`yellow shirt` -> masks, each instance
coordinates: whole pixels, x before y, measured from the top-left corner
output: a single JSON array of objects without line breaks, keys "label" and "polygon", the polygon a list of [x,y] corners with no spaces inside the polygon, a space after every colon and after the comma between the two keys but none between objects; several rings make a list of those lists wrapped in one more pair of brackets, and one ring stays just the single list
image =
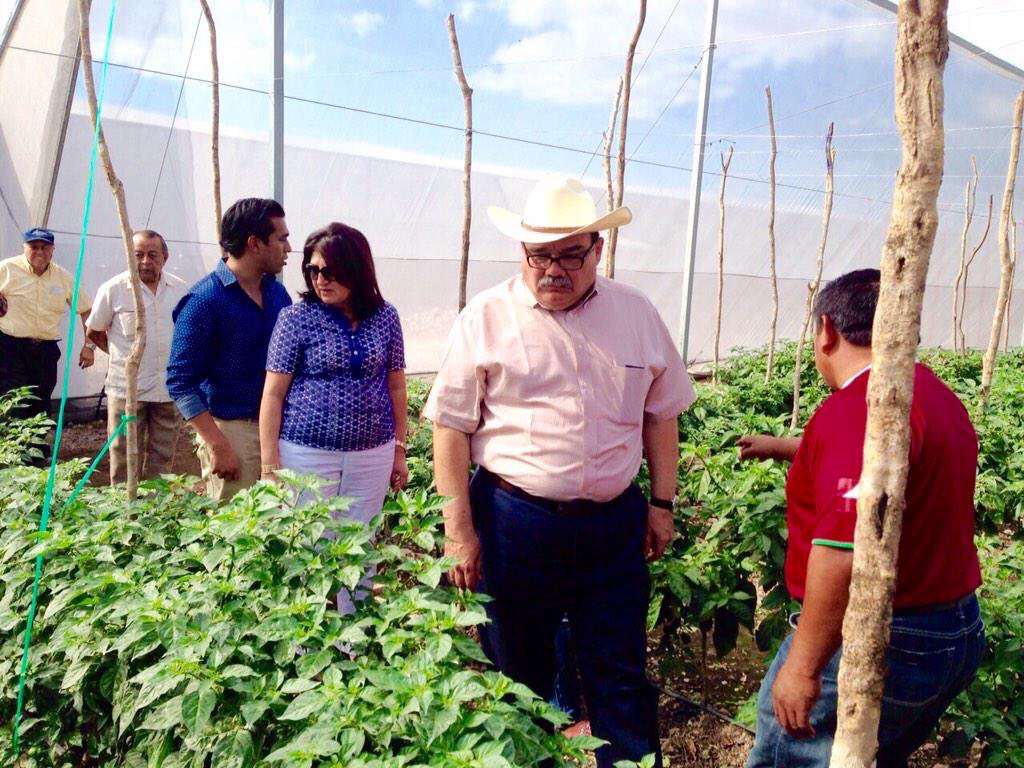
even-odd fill
[{"label": "yellow shirt", "polygon": [[[60,323],[66,308],[71,304],[74,279],[69,272],[51,261],[46,271],[41,275],[36,275],[26,257],[23,254],[0,261],[0,292],[7,300],[7,314],[0,318],[0,331],[13,337],[55,340],[59,338]],[[80,288],[77,307],[78,314],[91,310],[91,298]]]}]

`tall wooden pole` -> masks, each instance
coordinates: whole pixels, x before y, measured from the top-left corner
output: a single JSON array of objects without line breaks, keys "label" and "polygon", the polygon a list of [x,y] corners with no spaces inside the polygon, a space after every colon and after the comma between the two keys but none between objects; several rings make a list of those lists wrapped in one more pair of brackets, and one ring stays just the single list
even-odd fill
[{"label": "tall wooden pole", "polygon": [[[621,75],[618,81],[616,94],[610,116],[608,130],[603,136],[603,165],[606,189],[606,211],[610,213],[613,209],[615,204],[614,190],[611,166],[611,152],[615,131],[615,127],[624,87],[624,80]],[[610,258],[605,258],[605,276],[611,279],[614,278],[615,261],[613,256],[609,254]],[[612,230],[608,230],[608,238],[610,241]]]},{"label": "tall wooden pole", "polygon": [[963,269],[961,287],[961,292],[959,312],[957,316],[957,332],[960,354],[966,354],[966,339],[963,327],[963,321],[966,314],[966,307],[968,287],[969,269],[986,241],[991,228],[993,209],[993,196],[989,194],[987,211],[986,226],[980,241],[963,264]]},{"label": "tall wooden pole", "polygon": [[973,156],[971,160],[972,170],[972,178],[966,183],[964,193],[964,224],[962,229],[960,255],[958,270],[953,286],[952,301],[952,328],[951,345],[955,352],[961,351],[959,341],[960,291],[966,269],[968,236],[975,208],[978,179],[976,160]]},{"label": "tall wooden pole", "polygon": [[[631,87],[633,62],[635,51],[645,23],[647,0],[640,0],[639,18],[627,51],[623,76],[623,91],[619,135],[617,175],[617,187],[615,191],[615,207],[622,206],[624,195],[624,181],[626,161],[626,143]],[[605,256],[611,264],[609,268],[613,277],[617,246],[618,227],[610,231],[608,246]]]},{"label": "tall wooden pole", "polygon": [[1010,151],[999,226],[999,248],[1001,267],[999,291],[995,308],[988,347],[984,357],[979,403],[982,407],[988,402],[1002,327],[1012,285],[1013,261],[1011,254],[1009,230],[1011,225],[1012,207],[1020,148],[1022,121],[1024,117],[1024,90],[1018,96],[1015,102]]},{"label": "tall wooden pole", "polygon": [[830,122],[825,143],[826,173],[822,230],[817,259],[817,267],[815,279],[808,287],[804,319],[798,339],[795,356],[793,395],[793,405],[789,429],[796,429],[799,423],[799,416],[803,351],[811,324],[814,304],[820,287],[834,195],[834,164],[836,153],[832,143],[834,124]]},{"label": "tall wooden pole", "polygon": [[776,262],[775,222],[776,216],[776,169],[777,147],[773,111],[771,88],[766,85],[765,90],[766,97],[770,142],[769,173],[769,212],[768,233],[769,255],[769,275],[772,300],[772,312],[770,324],[765,382],[769,382],[773,373],[779,304]]},{"label": "tall wooden pole", "polygon": [[[125,410],[127,417],[137,417],[138,373],[146,341],[145,311],[132,239],[132,231],[129,221],[123,185],[115,173],[102,127],[97,128],[98,106],[92,70],[89,17],[91,8],[91,0],[78,0],[82,70],[90,116],[93,127],[98,133],[98,154],[115,201],[128,268],[135,315],[134,341],[126,362],[126,387]],[[133,418],[127,425],[126,454],[127,493],[130,499],[136,498],[139,475],[138,419]]]},{"label": "tall wooden pole", "polygon": [[219,115],[220,111],[219,88],[219,68],[216,31],[215,23],[207,0],[199,0],[207,23],[210,41],[212,105],[211,135],[212,187],[215,221],[215,231],[219,242],[221,232],[222,209],[219,152]]},{"label": "tall wooden pole", "polygon": [[453,14],[448,14],[447,25],[456,77],[463,97],[465,126],[464,135],[463,214],[462,246],[459,277],[459,312],[465,307],[466,301],[472,208],[471,187],[472,142],[473,136],[472,113],[472,90],[467,81],[464,73]]},{"label": "tall wooden pole", "polygon": [[721,163],[722,171],[719,196],[719,226],[717,286],[715,312],[715,323],[713,373],[713,381],[716,385],[719,380],[720,343],[724,285],[724,252],[725,230],[725,191],[729,168],[733,154],[733,147],[730,146],[727,154],[721,156]]},{"label": "tall wooden pole", "polygon": [[870,768],[877,754],[881,698],[887,671],[886,659],[909,460],[909,418],[922,307],[928,268],[938,222],[937,199],[942,178],[944,155],[943,114],[943,73],[948,54],[946,0],[901,0],[898,7],[895,76],[896,118],[901,137],[902,159],[896,180],[890,224],[882,255],[880,295],[873,328],[872,367],[868,390],[868,418],[857,509],[852,582],[843,627],[843,650],[838,682],[838,725],[831,756],[831,768]]}]

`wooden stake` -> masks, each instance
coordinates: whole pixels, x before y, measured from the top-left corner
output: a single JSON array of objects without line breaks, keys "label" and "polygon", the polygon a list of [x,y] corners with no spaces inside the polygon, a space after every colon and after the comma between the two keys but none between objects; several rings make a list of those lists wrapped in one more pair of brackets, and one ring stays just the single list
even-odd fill
[{"label": "wooden stake", "polygon": [[1011,254],[1009,231],[1012,219],[1012,206],[1020,149],[1022,122],[1024,115],[1024,90],[1016,98],[1014,110],[1014,118],[1009,159],[999,226],[999,247],[1001,267],[999,290],[993,319],[988,347],[983,360],[983,367],[979,405],[983,408],[988,402],[1002,327],[1012,285],[1013,260]]},{"label": "wooden stake", "polygon": [[1017,250],[1016,237],[1017,223],[1014,218],[1011,206],[1010,239],[1011,263],[1010,288],[1004,321],[1004,337],[1003,346],[1004,352],[1009,351],[1009,336],[1011,313],[1011,309],[1015,279],[1017,259]]},{"label": "wooden stake", "polygon": [[902,159],[896,180],[890,224],[882,256],[879,300],[873,327],[872,357],[863,469],[860,480],[850,597],[843,624],[843,642],[838,684],[838,725],[831,756],[831,768],[869,768],[876,758],[881,697],[887,672],[886,654],[889,634],[910,447],[909,420],[926,277],[938,222],[937,199],[942,177],[944,157],[943,114],[943,70],[948,55],[947,0],[900,0],[898,8],[895,77],[895,114],[901,137]]},{"label": "wooden stake", "polygon": [[714,358],[713,377],[713,383],[717,384],[719,380],[719,370],[721,323],[724,288],[724,248],[725,226],[725,190],[729,167],[733,154],[733,147],[730,146],[727,154],[721,156],[722,173],[720,186],[719,203],[720,212],[719,226],[718,263],[716,304],[715,313]]},{"label": "wooden stake", "polygon": [[964,194],[964,224],[961,239],[961,248],[958,272],[954,281],[952,301],[952,335],[951,342],[954,352],[960,352],[958,325],[960,310],[960,288],[963,280],[966,267],[968,234],[974,214],[978,181],[978,174],[976,161],[973,156],[971,160],[972,172],[972,179],[966,183]]},{"label": "wooden stake", "polygon": [[[627,51],[623,79],[623,92],[619,136],[617,178],[614,207],[616,208],[622,205],[624,194],[624,181],[626,158],[626,143],[633,63],[636,48],[645,23],[647,0],[640,0],[640,9],[638,22]],[[612,271],[614,274],[614,264],[617,247],[618,227],[610,229],[608,247],[605,257],[613,263]]]},{"label": "wooden stake", "polygon": [[[611,148],[615,130],[615,126],[624,87],[624,78],[620,76],[607,131],[603,136],[604,168],[606,191],[606,208],[609,213],[614,209],[614,194],[611,169]],[[613,252],[609,251],[605,261],[605,276],[614,280],[615,261]],[[610,240],[611,231],[607,233]]]},{"label": "wooden stake", "polygon": [[960,350],[961,354],[966,354],[965,334],[963,328],[963,320],[966,313],[966,307],[969,271],[970,267],[986,241],[991,228],[993,209],[993,195],[989,195],[986,226],[981,239],[968,258],[964,263],[960,305],[957,330]]},{"label": "wooden stake", "polygon": [[[146,342],[145,309],[142,299],[141,288],[134,251],[123,185],[115,173],[103,131],[101,126],[98,131],[98,154],[115,201],[128,268],[135,315],[134,341],[126,362],[126,387],[125,410],[127,416],[137,417],[138,372]],[[96,131],[98,106],[92,70],[89,17],[91,8],[91,0],[78,0],[80,31],[82,72],[92,125]],[[139,474],[138,422],[133,418],[127,425],[126,456],[127,491],[129,499],[136,499]]]},{"label": "wooden stake", "polygon": [[461,256],[459,278],[459,311],[465,308],[470,244],[470,232],[472,212],[471,183],[472,141],[473,134],[472,119],[472,91],[465,77],[456,31],[454,14],[447,16],[447,26],[455,70],[455,74],[463,97],[465,126],[463,192],[464,206]]},{"label": "wooden stake", "polygon": [[812,320],[813,308],[820,285],[834,195],[834,164],[836,152],[832,145],[834,123],[830,123],[825,142],[826,173],[825,184],[825,196],[821,239],[818,252],[816,276],[813,282],[809,285],[804,318],[797,344],[794,372],[793,397],[793,406],[790,423],[790,430],[796,429],[799,424],[799,410],[803,352]]},{"label": "wooden stake", "polygon": [[769,382],[773,372],[779,303],[776,264],[775,222],[776,216],[776,169],[777,147],[773,113],[772,98],[770,87],[766,85],[765,89],[770,139],[769,178],[769,213],[768,232],[769,254],[769,272],[772,301],[772,312],[770,324],[765,383]]},{"label": "wooden stake", "polygon": [[222,211],[219,154],[219,114],[220,110],[219,93],[219,69],[215,23],[207,0],[199,0],[207,23],[209,34],[211,58],[212,117],[211,124],[211,150],[213,197],[215,221],[215,231],[219,242],[221,234]]}]

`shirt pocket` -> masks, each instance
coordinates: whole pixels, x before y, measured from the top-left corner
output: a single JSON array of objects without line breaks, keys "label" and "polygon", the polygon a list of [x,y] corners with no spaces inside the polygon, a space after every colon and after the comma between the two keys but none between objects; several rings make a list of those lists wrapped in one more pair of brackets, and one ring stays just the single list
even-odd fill
[{"label": "shirt pocket", "polygon": [[126,339],[133,340],[135,335],[136,315],[134,308],[114,308],[113,324],[120,335]]},{"label": "shirt pocket", "polygon": [[642,424],[645,401],[654,377],[648,368],[638,363],[614,361],[595,361],[595,380],[594,385],[597,390],[594,394],[600,408],[605,411],[608,418],[615,423],[638,426]]}]

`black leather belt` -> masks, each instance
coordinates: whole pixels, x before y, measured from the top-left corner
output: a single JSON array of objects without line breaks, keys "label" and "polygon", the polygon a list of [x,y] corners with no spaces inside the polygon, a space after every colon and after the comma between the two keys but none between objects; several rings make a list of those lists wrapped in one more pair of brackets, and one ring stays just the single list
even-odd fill
[{"label": "black leather belt", "polygon": [[585,499],[576,499],[564,501],[551,500],[533,495],[482,467],[479,471],[496,487],[518,498],[545,509],[553,514],[564,516],[588,516],[605,510],[610,506],[619,503],[629,489],[625,490],[614,499],[602,502]]}]

